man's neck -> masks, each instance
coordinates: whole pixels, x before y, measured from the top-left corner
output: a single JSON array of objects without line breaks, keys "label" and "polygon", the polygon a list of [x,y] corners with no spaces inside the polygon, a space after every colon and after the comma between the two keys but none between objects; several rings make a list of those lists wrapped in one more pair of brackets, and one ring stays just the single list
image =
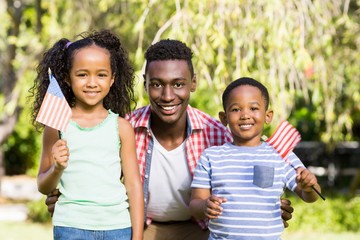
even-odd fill
[{"label": "man's neck", "polygon": [[181,145],[184,141],[186,137],[187,127],[186,114],[185,116],[175,123],[168,124],[159,120],[158,118],[154,117],[151,118],[151,129],[154,135],[157,140],[165,149],[169,151],[174,149]]}]

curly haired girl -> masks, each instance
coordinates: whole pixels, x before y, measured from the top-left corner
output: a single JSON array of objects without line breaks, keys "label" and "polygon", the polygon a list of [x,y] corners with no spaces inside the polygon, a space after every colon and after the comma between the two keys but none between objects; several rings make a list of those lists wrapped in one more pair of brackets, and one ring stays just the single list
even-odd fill
[{"label": "curly haired girl", "polygon": [[[131,110],[131,105],[134,101],[134,72],[129,62],[127,54],[117,36],[107,30],[103,30],[81,34],[79,40],[72,42],[64,38],[59,40],[44,55],[37,68],[37,77],[33,86],[30,90],[35,98],[32,116],[33,123],[37,128],[42,127],[35,121],[49,84],[48,67],[52,70],[67,101],[71,108],[72,116],[66,130],[61,133],[61,139],[58,138],[57,130],[44,126],[41,160],[37,179],[39,191],[44,194],[48,194],[58,186],[61,194],[55,208],[53,217],[54,233],[54,239],[142,239],[143,231],[144,208],[142,188],[136,156],[134,131],[130,124],[122,117]],[[124,181],[119,181],[123,175]]]}]

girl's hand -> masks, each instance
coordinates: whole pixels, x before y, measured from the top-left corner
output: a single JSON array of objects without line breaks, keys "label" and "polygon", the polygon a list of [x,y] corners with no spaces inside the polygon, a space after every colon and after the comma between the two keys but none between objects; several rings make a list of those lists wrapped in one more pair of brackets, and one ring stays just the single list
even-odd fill
[{"label": "girl's hand", "polygon": [[313,191],[311,187],[317,184],[317,180],[314,174],[311,173],[308,169],[304,168],[297,168],[296,170],[297,174],[296,181],[300,189],[306,192],[310,192]]},{"label": "girl's hand", "polygon": [[221,206],[221,204],[227,201],[227,199],[222,197],[219,197],[212,195],[205,201],[204,209],[204,213],[207,218],[212,219],[216,218],[220,215],[222,214],[223,209]]},{"label": "girl's hand", "polygon": [[65,140],[60,139],[53,145],[52,150],[52,156],[54,161],[55,167],[55,169],[62,170],[63,170],[68,166],[69,154],[69,150],[67,146],[67,144]]}]

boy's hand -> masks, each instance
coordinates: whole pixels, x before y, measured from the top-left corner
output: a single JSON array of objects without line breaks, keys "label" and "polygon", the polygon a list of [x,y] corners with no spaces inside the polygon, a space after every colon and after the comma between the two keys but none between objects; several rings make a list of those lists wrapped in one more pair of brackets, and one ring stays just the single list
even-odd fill
[{"label": "boy's hand", "polygon": [[222,209],[221,204],[227,201],[227,199],[222,197],[219,197],[212,195],[205,201],[204,209],[204,213],[207,218],[212,219],[217,218],[220,214],[221,216],[222,212],[223,208]]},{"label": "boy's hand", "polygon": [[314,174],[311,173],[308,169],[304,168],[297,168],[296,170],[297,174],[296,181],[300,189],[306,192],[310,192],[313,191],[311,187],[315,185],[317,185],[317,180]]},{"label": "boy's hand", "polygon": [[55,164],[55,168],[59,170],[63,170],[64,169],[68,166],[69,154],[69,150],[67,146],[67,144],[65,140],[60,139],[53,145],[52,150],[52,156]]}]

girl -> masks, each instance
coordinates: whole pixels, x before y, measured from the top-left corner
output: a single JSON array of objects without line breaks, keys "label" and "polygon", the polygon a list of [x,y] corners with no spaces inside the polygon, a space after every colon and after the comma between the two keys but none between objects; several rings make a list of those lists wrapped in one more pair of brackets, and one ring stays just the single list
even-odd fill
[{"label": "girl", "polygon": [[[118,37],[106,30],[80,35],[81,39],[72,43],[66,39],[62,39],[55,43],[53,47],[45,53],[42,60],[37,68],[37,77],[31,91],[35,97],[33,108],[33,124],[38,127],[35,120],[38,113],[49,83],[48,68],[52,70],[72,110],[72,116],[66,131],[61,133],[61,140],[56,130],[46,126],[44,130],[41,160],[38,175],[38,188],[41,193],[48,194],[59,185],[61,195],[57,203],[53,217],[54,233],[54,239],[142,239],[143,231],[144,206],[142,189],[136,156],[134,132],[132,126],[122,117],[131,110],[130,104],[134,101],[133,85],[134,83],[133,70]],[[124,182],[119,181],[123,174]]]}]

